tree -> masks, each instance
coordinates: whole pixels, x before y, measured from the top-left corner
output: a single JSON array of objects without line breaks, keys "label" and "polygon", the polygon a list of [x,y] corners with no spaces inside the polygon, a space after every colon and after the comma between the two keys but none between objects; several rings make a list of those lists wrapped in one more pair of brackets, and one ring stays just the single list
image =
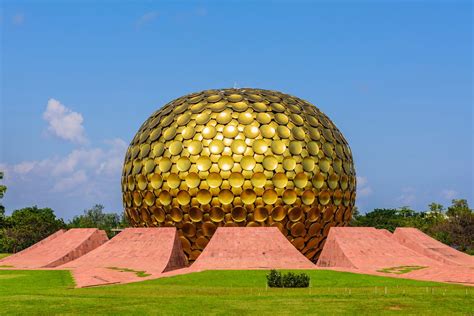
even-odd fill
[{"label": "tree", "polygon": [[352,212],[351,219],[349,225],[352,226],[359,226],[357,225],[358,221],[359,216],[360,218],[360,213],[357,206],[354,206]]},{"label": "tree", "polygon": [[463,199],[452,200],[452,204],[448,209],[446,213],[447,217],[442,221],[436,223],[428,229],[428,233],[442,242],[447,244],[456,249],[472,254],[474,254],[474,211],[470,209],[467,201]]},{"label": "tree", "polygon": [[[374,209],[374,210],[364,215],[356,216],[356,221],[350,223],[355,225],[353,226],[369,227],[373,227],[381,229],[386,229],[393,232],[397,226],[398,227],[405,226],[404,222],[404,216],[400,214],[399,210],[395,209]],[[411,215],[411,212],[406,213]]]},{"label": "tree", "polygon": [[[3,227],[5,219],[5,210],[4,206],[0,203],[0,228]],[[0,183],[0,199],[2,199],[7,189],[8,188],[4,185],[1,185]],[[4,173],[0,171],[0,180],[3,180]]]},{"label": "tree", "polygon": [[101,229],[106,231],[109,237],[113,236],[111,229],[121,227],[126,227],[123,217],[122,217],[115,213],[104,213],[104,206],[99,204],[95,204],[91,209],[85,210],[83,215],[75,216],[72,220],[68,225],[69,228],[96,228]]},{"label": "tree", "polygon": [[421,212],[417,212],[407,207],[402,207],[398,209],[376,209],[364,215],[356,215],[350,224],[352,226],[373,227],[381,229],[386,229],[392,232],[398,227],[415,227],[422,230],[425,230],[429,219],[426,217],[426,213]]},{"label": "tree", "polygon": [[471,213],[472,211],[469,207],[467,200],[463,199],[454,199],[452,200],[452,204],[447,210],[446,215],[449,217],[456,217]]},{"label": "tree", "polygon": [[16,252],[28,247],[45,238],[60,229],[65,228],[65,224],[63,220],[57,218],[52,209],[48,208],[40,208],[34,206],[13,211],[12,215],[6,217],[3,226],[0,230],[0,252]]},{"label": "tree", "polygon": [[364,215],[360,215],[356,211],[350,224],[352,226],[357,226],[383,228],[393,232],[396,227],[414,227],[419,229],[434,238],[456,249],[469,253],[474,254],[474,213],[465,199],[452,200],[452,205],[448,207],[446,214],[444,212],[444,208],[441,204],[433,203],[428,205],[430,211],[422,212],[417,212],[406,207],[402,207],[399,209],[376,209]]},{"label": "tree", "polygon": [[444,206],[440,204],[433,202],[432,203],[428,205],[430,212],[437,213],[443,213],[444,211]]}]

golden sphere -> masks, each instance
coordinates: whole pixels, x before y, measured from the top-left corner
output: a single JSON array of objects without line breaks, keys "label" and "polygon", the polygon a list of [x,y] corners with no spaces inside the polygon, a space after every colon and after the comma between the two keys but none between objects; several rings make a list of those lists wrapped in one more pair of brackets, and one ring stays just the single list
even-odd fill
[{"label": "golden sphere", "polygon": [[349,222],[355,201],[356,179],[351,151],[346,140],[330,119],[311,103],[274,90],[246,89],[208,90],[184,96],[169,103],[154,113],[141,127],[131,143],[126,154],[122,177],[122,187],[125,212],[131,224],[139,227],[176,226],[186,254],[190,261],[195,260],[219,226],[275,226],[309,259],[316,263],[331,226],[344,226]]}]

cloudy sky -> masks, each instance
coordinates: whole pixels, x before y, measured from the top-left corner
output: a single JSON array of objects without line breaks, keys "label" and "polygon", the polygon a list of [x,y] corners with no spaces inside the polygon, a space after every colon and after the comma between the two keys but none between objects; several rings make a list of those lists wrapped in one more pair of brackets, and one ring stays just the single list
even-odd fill
[{"label": "cloudy sky", "polygon": [[452,198],[465,198],[474,204],[473,171],[472,34],[472,3],[467,1],[443,2],[339,2],[332,4],[321,2],[199,2],[129,2],[81,3],[2,1],[3,7],[0,17],[1,41],[0,170],[5,170],[8,191],[3,202],[9,212],[18,208],[33,205],[52,207],[61,217],[70,218],[96,203],[104,204],[108,211],[121,212],[120,173],[125,150],[141,123],[154,111],[172,99],[188,93],[212,88],[239,87],[255,87],[279,90],[308,100],[328,114],[348,139],[354,154],[359,188],[357,205],[364,211],[379,207],[409,206],[422,211],[432,200],[447,205]]}]

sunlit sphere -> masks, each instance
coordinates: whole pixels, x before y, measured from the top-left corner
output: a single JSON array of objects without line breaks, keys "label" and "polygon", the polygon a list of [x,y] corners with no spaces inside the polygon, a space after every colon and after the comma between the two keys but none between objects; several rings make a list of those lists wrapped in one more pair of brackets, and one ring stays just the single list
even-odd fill
[{"label": "sunlit sphere", "polygon": [[140,128],[127,150],[122,177],[122,187],[125,212],[131,224],[137,227],[154,227],[173,226],[177,228],[185,253],[190,261],[197,259],[218,226],[276,226],[299,251],[316,263],[331,226],[345,226],[349,221],[355,201],[356,179],[351,150],[342,134],[330,119],[315,106],[304,100],[276,91],[243,88],[237,89],[208,90],[184,96],[169,103],[151,115]]}]

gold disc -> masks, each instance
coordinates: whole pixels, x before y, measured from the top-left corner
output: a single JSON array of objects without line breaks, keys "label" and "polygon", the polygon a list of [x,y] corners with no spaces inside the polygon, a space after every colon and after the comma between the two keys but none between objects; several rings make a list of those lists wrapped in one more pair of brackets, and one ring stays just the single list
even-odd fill
[{"label": "gold disc", "polygon": [[278,188],[282,188],[286,187],[287,183],[288,183],[288,179],[285,173],[281,172],[279,173],[275,173],[272,179],[272,181],[275,187]]},{"label": "gold disc", "polygon": [[258,154],[263,154],[267,151],[268,147],[268,146],[265,140],[261,139],[258,139],[254,141],[252,147],[254,152]]},{"label": "gold disc", "polygon": [[234,140],[231,145],[231,149],[234,154],[243,154],[245,151],[247,147],[245,141],[241,140]]},{"label": "gold disc", "polygon": [[177,200],[180,205],[185,205],[189,204],[191,198],[189,193],[186,191],[183,190],[179,191],[176,197]]},{"label": "gold disc", "polygon": [[198,174],[193,172],[190,172],[185,178],[185,182],[188,187],[190,188],[194,188],[198,187],[200,183],[200,179]]},{"label": "gold disc", "polygon": [[213,222],[222,222],[224,218],[224,211],[219,207],[212,207],[210,211],[210,217]]},{"label": "gold disc", "polygon": [[200,190],[199,190],[196,196],[197,201],[201,204],[209,204],[212,198],[212,197],[211,193],[208,190],[202,189]]},{"label": "gold disc", "polygon": [[242,174],[240,173],[232,173],[229,178],[229,184],[233,187],[240,187],[242,186],[244,182],[244,178]]},{"label": "gold disc", "polygon": [[262,172],[257,172],[252,175],[251,182],[253,186],[259,188],[263,188],[265,185],[267,180],[265,174]]},{"label": "gold disc", "polygon": [[247,214],[246,210],[242,207],[234,207],[231,212],[232,218],[235,222],[241,222],[245,220],[247,215]]},{"label": "gold disc", "polygon": [[247,171],[253,170],[256,164],[256,162],[254,158],[249,156],[244,156],[241,160],[240,164],[244,170],[249,170]]},{"label": "gold disc", "polygon": [[225,147],[223,142],[220,140],[214,139],[216,140],[211,141],[211,142],[209,145],[209,150],[211,153],[212,154],[218,154],[222,153]]},{"label": "gold disc", "polygon": [[244,204],[249,205],[254,203],[256,199],[256,193],[251,189],[246,189],[242,192],[241,197],[241,199]]},{"label": "gold disc", "polygon": [[234,162],[231,156],[221,156],[218,161],[218,165],[221,170],[226,171],[231,170],[234,164]]},{"label": "gold disc", "polygon": [[274,221],[280,221],[284,219],[286,215],[286,213],[285,209],[281,206],[276,206],[278,207],[274,207],[271,214]]},{"label": "gold disc", "polygon": [[275,190],[271,189],[266,189],[268,190],[265,190],[262,196],[262,199],[266,205],[267,204],[271,205],[275,204],[278,198],[278,195]]},{"label": "gold disc", "polygon": [[254,212],[254,217],[255,221],[260,222],[264,222],[268,217],[268,212],[266,208],[264,207],[257,207]]},{"label": "gold disc", "polygon": [[234,196],[232,192],[232,191],[225,189],[223,190],[221,190],[218,195],[219,202],[225,205],[230,204],[233,200]]},{"label": "gold disc", "polygon": [[219,188],[222,182],[222,179],[219,173],[211,172],[207,178],[207,182],[210,188]]}]

